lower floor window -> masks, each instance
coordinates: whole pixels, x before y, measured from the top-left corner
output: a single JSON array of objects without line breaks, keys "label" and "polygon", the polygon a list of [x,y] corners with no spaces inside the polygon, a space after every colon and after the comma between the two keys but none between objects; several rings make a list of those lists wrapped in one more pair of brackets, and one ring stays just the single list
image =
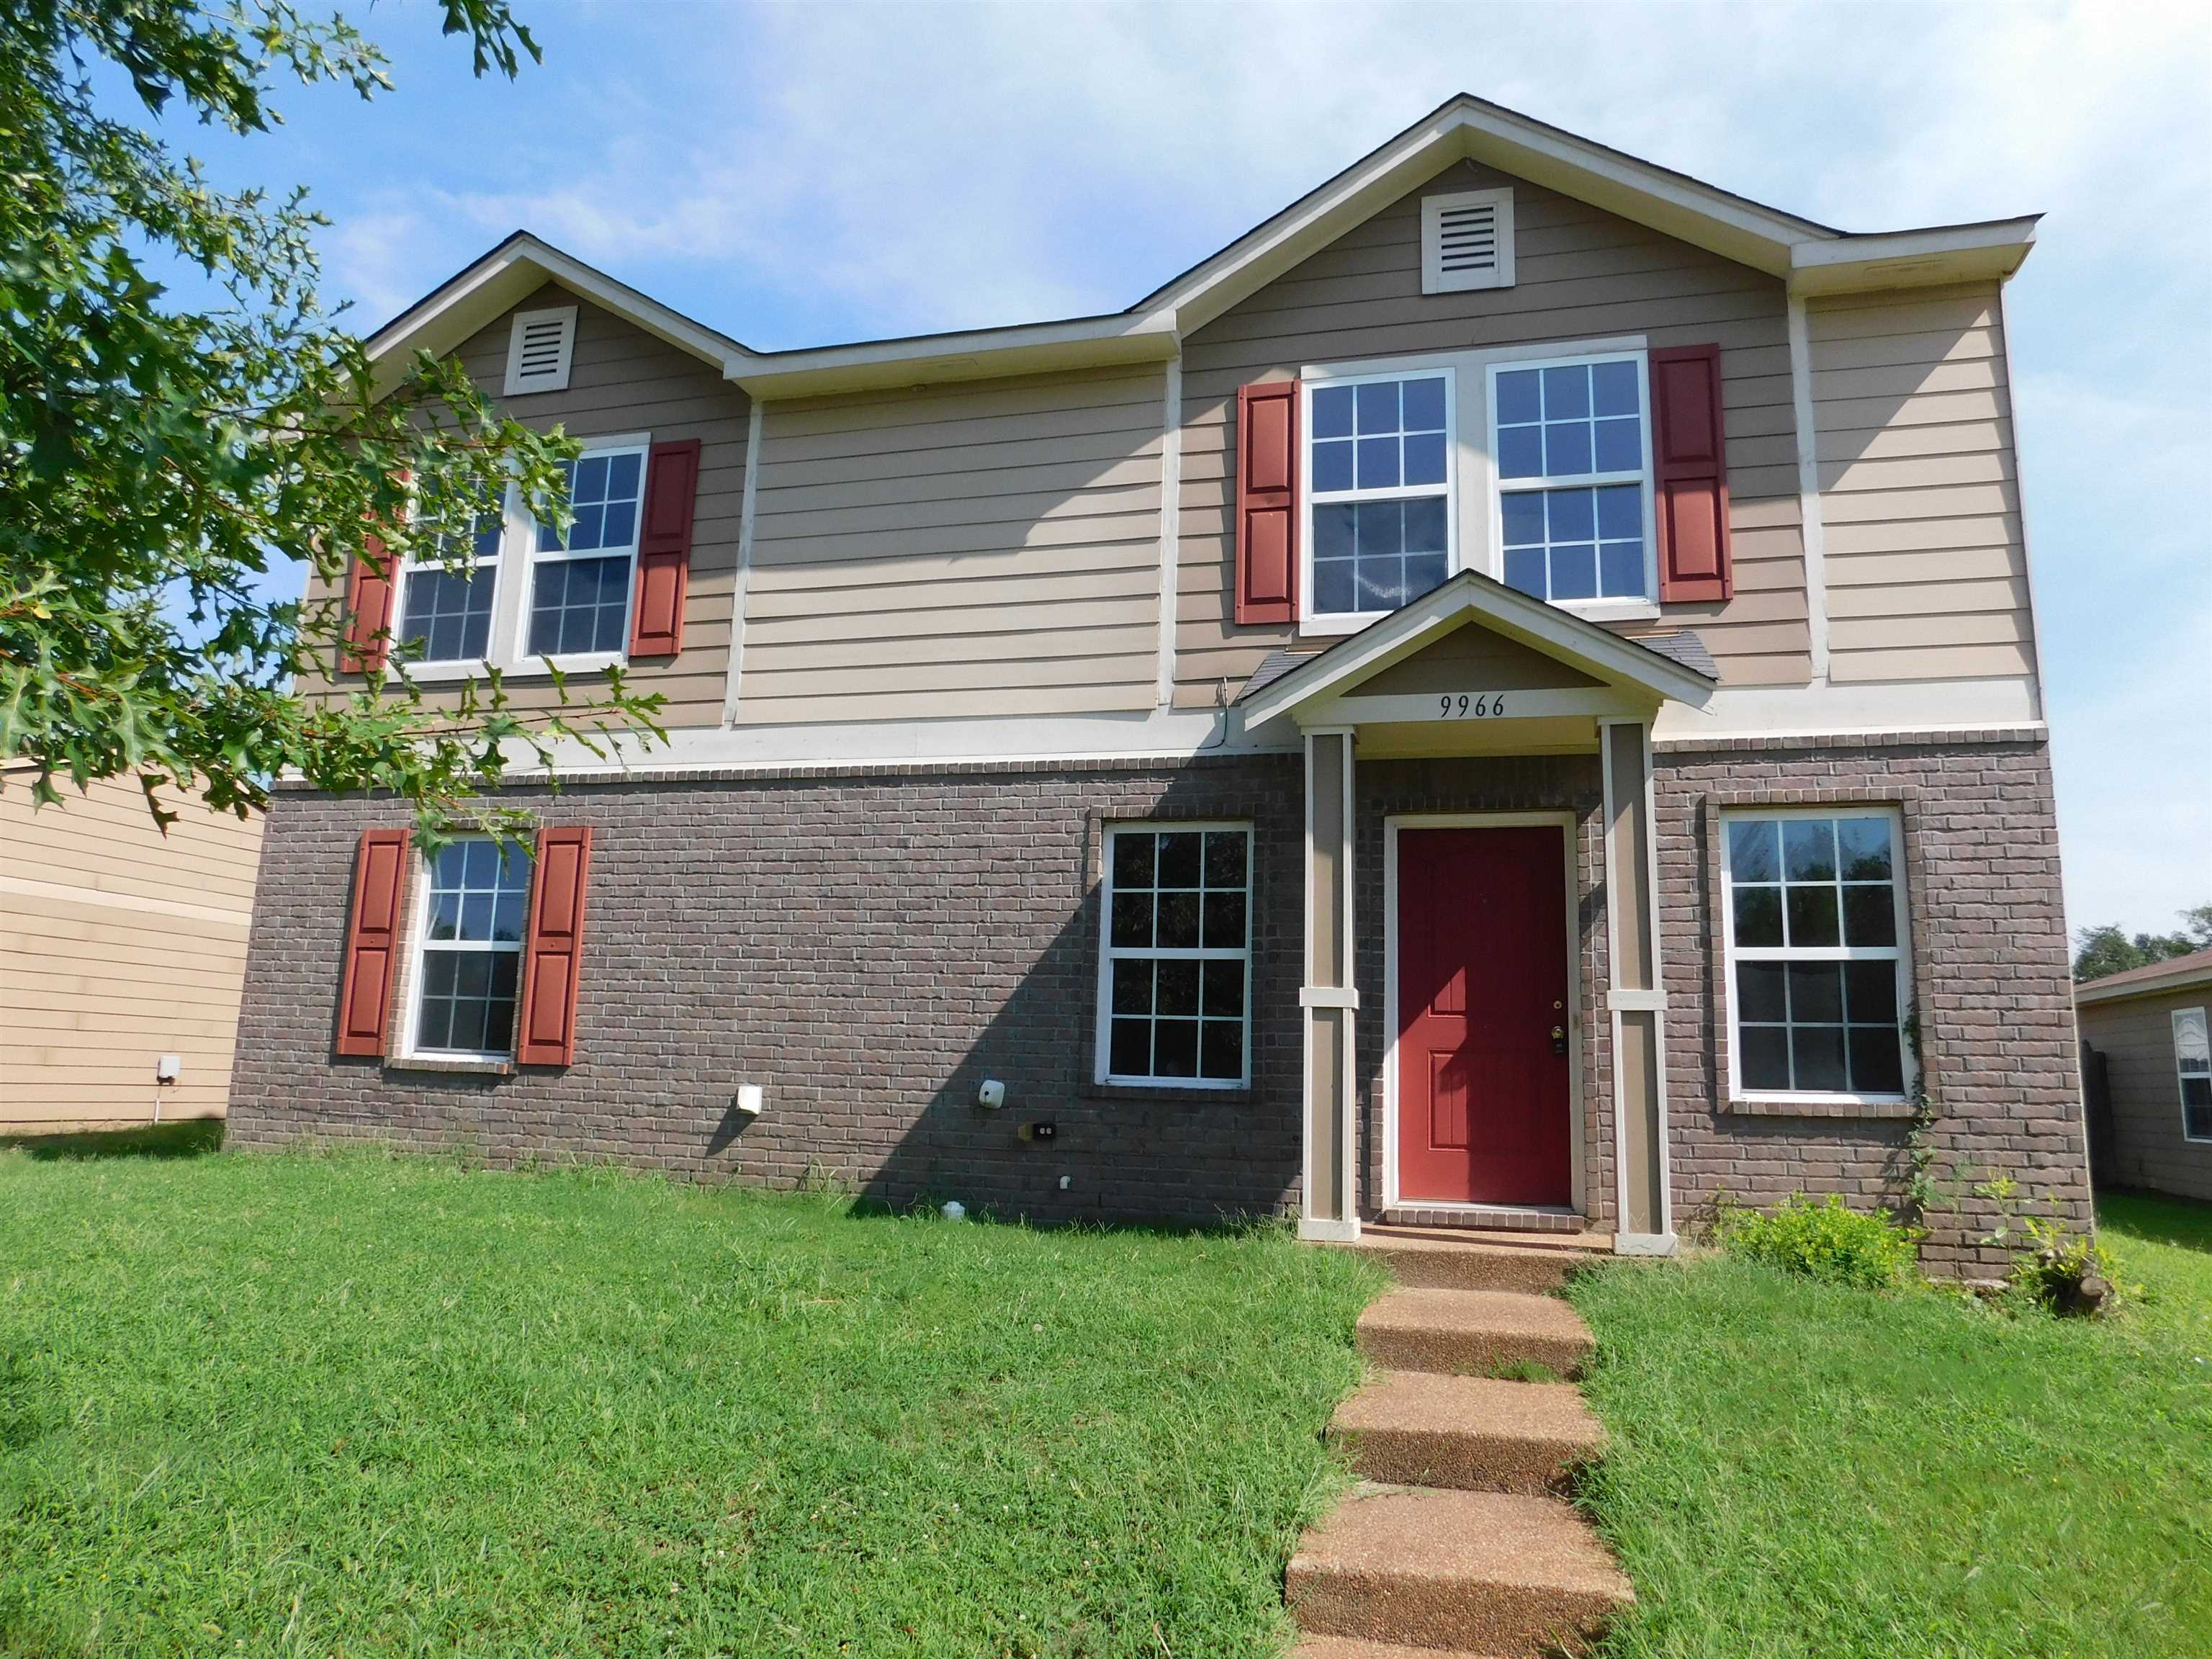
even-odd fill
[{"label": "lower floor window", "polygon": [[1905,963],[1900,830],[1894,813],[1794,811],[1733,814],[1723,821],[1723,866],[1735,1090],[1740,1094],[1827,1095],[1901,1099],[1905,1087],[1903,1029]]},{"label": "lower floor window", "polygon": [[1111,826],[1107,833],[1103,909],[1102,1014],[1097,1075],[1104,1081],[1227,1086],[1246,1080],[1249,997],[1250,830],[1243,825],[1188,827]]},{"label": "lower floor window", "polygon": [[431,859],[421,937],[415,1046],[418,1052],[505,1054],[511,1049],[529,891],[530,860],[524,849],[480,837],[448,842]]},{"label": "lower floor window", "polygon": [[2171,1018],[2185,1136],[2188,1139],[2212,1141],[2212,1032],[2208,1031],[2207,1010],[2201,1007],[2175,1010]]}]

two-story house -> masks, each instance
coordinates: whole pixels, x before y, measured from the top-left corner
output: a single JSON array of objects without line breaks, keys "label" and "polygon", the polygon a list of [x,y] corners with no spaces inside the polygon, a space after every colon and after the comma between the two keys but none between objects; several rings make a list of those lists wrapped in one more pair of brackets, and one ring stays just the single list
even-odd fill
[{"label": "two-story house", "polygon": [[[1060,322],[759,353],[521,234],[507,240],[374,337],[380,361],[452,353],[516,416],[582,438],[565,543],[513,504],[482,526],[475,571],[356,569],[345,690],[362,665],[452,682],[501,665],[521,696],[609,662],[666,696],[671,744],[617,767],[577,754],[553,790],[520,787],[544,824],[534,861],[471,842],[422,858],[391,802],[283,789],[271,811],[230,1118],[235,1140],[370,1136],[515,1158],[585,1155],[783,1184],[827,1175],[895,1203],[952,1198],[1047,1218],[1292,1212],[1310,1237],[1346,1237],[1375,1218],[1610,1231],[1621,1249],[1661,1251],[1723,1196],[1761,1202],[1799,1188],[1898,1202],[1917,1139],[1962,1183],[2003,1173],[2080,1224],[2089,1218],[2052,794],[2012,427],[2002,290],[2032,246],[2033,219],[1847,234],[1461,96],[1127,311]],[[1985,1218],[1968,1204],[1931,1217],[1933,1261],[1971,1269]]]}]

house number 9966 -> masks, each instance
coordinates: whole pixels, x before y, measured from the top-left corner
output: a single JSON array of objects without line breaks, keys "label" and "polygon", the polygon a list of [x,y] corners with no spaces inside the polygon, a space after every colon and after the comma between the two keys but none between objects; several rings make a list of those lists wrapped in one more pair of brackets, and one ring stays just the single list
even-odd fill
[{"label": "house number 9966", "polygon": [[1441,695],[1437,719],[1482,719],[1499,717],[1505,712],[1503,692],[1496,693],[1466,693]]}]

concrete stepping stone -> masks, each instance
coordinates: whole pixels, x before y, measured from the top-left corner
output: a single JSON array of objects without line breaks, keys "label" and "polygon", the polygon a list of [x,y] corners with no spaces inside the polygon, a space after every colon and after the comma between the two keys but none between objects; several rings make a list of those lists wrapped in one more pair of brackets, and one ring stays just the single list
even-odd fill
[{"label": "concrete stepping stone", "polygon": [[1410,1647],[1393,1643],[1372,1642],[1357,1638],[1327,1636],[1314,1636],[1304,1638],[1293,1650],[1289,1659],[1480,1659],[1480,1656],[1465,1654],[1464,1650]]},{"label": "concrete stepping stone", "polygon": [[1606,1432],[1574,1387],[1415,1371],[1383,1371],[1338,1407],[1328,1436],[1348,1447],[1355,1470],[1370,1480],[1397,1485],[1539,1494],[1557,1486],[1573,1467],[1595,1460],[1603,1450]]},{"label": "concrete stepping stone", "polygon": [[1423,1288],[1402,1289],[1385,1295],[1366,1308],[1356,1324],[1358,1346],[1370,1360],[1392,1369],[1490,1376],[1516,1365],[1540,1364],[1560,1376],[1572,1376],[1595,1346],[1584,1322],[1565,1303],[1554,1297],[1512,1292]]},{"label": "concrete stepping stone", "polygon": [[1285,1599],[1302,1628],[1310,1633],[1429,1649],[1455,1649],[1499,1659],[1541,1659],[1557,1650],[1577,1654],[1600,1636],[1609,1619],[1635,1602],[1634,1592],[1595,1534],[1570,1506],[1551,1498],[1489,1492],[1411,1491],[1352,1498],[1304,1539],[1285,1574]]},{"label": "concrete stepping stone", "polygon": [[1358,1241],[1340,1247],[1385,1266],[1404,1286],[1546,1293],[1559,1291],[1575,1265],[1589,1258],[1587,1250],[1547,1244],[1510,1244],[1439,1237],[1436,1234],[1370,1228],[1364,1231]]}]

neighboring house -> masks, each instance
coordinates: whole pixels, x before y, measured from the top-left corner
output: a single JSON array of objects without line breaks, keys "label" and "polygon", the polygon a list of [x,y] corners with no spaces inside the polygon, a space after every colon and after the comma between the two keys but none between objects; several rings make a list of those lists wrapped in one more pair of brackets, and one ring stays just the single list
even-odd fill
[{"label": "neighboring house", "polygon": [[2078,1028],[2100,1182],[2212,1200],[2212,949],[2083,983],[2075,991]]},{"label": "neighboring house", "polygon": [[135,781],[96,782],[82,793],[62,782],[63,805],[33,808],[28,767],[10,764],[0,781],[0,1133],[34,1133],[223,1115],[229,1085],[263,821],[212,812],[188,797],[164,800],[179,817],[163,836]]},{"label": "neighboring house", "polygon": [[[1723,1194],[1766,1202],[1799,1188],[1897,1202],[1920,1089],[1946,1169],[2008,1174],[2079,1224],[2089,1220],[2052,795],[2012,431],[2002,288],[2030,249],[2033,218],[1869,235],[1840,234],[1462,96],[1125,312],[1048,324],[761,353],[517,234],[374,337],[380,362],[452,352],[517,416],[585,439],[565,547],[509,503],[481,529],[477,572],[356,570],[351,659],[438,683],[503,665],[520,696],[552,698],[541,655],[572,672],[626,660],[632,685],[665,693],[672,743],[625,770],[575,755],[549,795],[536,871],[483,845],[418,858],[390,804],[282,792],[257,919],[233,1135],[470,1143],[496,1157],[586,1154],[789,1184],[819,1171],[894,1201],[953,1197],[1048,1218],[1288,1210],[1325,1238],[1379,1218],[1601,1229],[1629,1250],[1662,1250]],[[1993,1217],[1937,1216],[1930,1260],[1962,1267]]]}]

